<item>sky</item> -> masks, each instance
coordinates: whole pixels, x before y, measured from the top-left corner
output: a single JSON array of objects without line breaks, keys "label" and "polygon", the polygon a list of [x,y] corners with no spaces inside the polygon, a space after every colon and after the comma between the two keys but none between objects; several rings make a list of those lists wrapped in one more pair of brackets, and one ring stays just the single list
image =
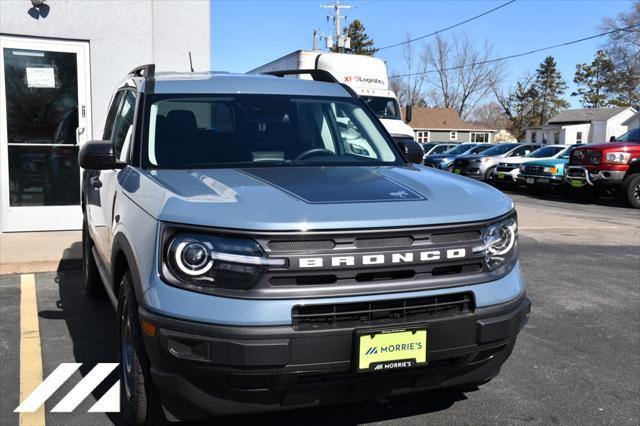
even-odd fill
[{"label": "sky", "polygon": [[[331,4],[334,0],[290,0],[286,1],[250,0],[211,0],[212,69],[234,72],[244,72],[298,49],[311,49],[313,29],[318,29],[319,33],[330,34],[335,27],[326,20],[328,10],[320,8],[320,4]],[[467,33],[480,48],[486,41],[492,45],[495,55],[499,57],[586,37],[602,32],[599,27],[603,17],[616,15],[631,9],[631,0],[519,0],[483,17],[443,33],[443,37],[454,32]],[[342,0],[341,4],[353,5],[354,9],[341,11],[347,17],[346,24],[357,18],[365,25],[366,31],[378,47],[389,45],[405,40],[407,34],[417,37],[462,21],[505,3],[508,0],[351,0]],[[577,63],[591,62],[605,37],[510,60],[504,63],[504,87],[509,88],[528,72],[532,73],[548,54],[553,55],[563,77],[570,87],[564,96],[575,108],[580,106],[578,99],[568,95],[574,90],[573,77]],[[376,56],[386,61],[390,74],[406,72],[401,46],[377,52]],[[433,41],[431,37],[415,43],[420,50],[424,42]]]}]

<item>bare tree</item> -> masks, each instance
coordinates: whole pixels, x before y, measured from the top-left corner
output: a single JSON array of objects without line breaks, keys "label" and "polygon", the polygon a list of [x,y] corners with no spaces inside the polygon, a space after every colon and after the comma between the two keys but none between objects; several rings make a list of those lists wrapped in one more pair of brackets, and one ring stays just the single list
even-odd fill
[{"label": "bare tree", "polygon": [[391,88],[398,96],[400,103],[404,105],[410,104],[413,105],[424,105],[423,87],[426,77],[426,65],[417,52],[415,44],[411,42],[411,34],[407,33],[405,37],[407,43],[403,45],[402,54],[405,67],[405,72],[397,73],[404,77],[392,78],[390,84]]},{"label": "bare tree", "polygon": [[437,106],[452,108],[463,118],[467,118],[476,105],[484,100],[491,91],[492,87],[499,81],[502,74],[502,64],[498,62],[488,62],[494,57],[492,46],[486,42],[479,50],[467,34],[461,35],[456,33],[449,40],[438,35],[432,44],[426,45],[422,55],[422,63],[434,71],[435,78],[429,80],[429,89],[427,93],[427,100]]},{"label": "bare tree", "polygon": [[609,17],[604,17],[601,28],[606,31],[617,31],[608,36],[603,47],[615,65],[617,99],[622,104],[640,106],[640,27],[626,28],[640,23],[640,0],[633,0],[630,11],[624,12],[613,18]]},{"label": "bare tree", "polygon": [[536,114],[536,100],[538,95],[535,86],[535,75],[528,74],[518,81],[515,88],[510,88],[506,93],[500,89],[496,81],[491,85],[491,89],[499,106],[503,109],[505,116],[510,120],[511,124],[508,128],[518,139],[522,139],[525,135],[525,131],[533,122],[533,118]]},{"label": "bare tree", "polygon": [[494,129],[510,129],[511,125],[511,121],[500,104],[494,101],[476,107],[471,114],[471,120],[475,123],[484,127]]}]

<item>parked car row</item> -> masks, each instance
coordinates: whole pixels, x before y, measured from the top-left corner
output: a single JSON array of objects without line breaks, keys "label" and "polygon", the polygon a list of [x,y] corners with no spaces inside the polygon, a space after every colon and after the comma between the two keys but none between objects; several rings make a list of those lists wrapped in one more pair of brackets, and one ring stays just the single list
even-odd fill
[{"label": "parked car row", "polygon": [[433,144],[425,155],[424,161],[425,165],[480,180],[496,186],[522,186],[533,192],[561,189],[573,194],[584,200],[593,200],[606,193],[618,195],[626,204],[640,209],[640,129],[634,129],[609,143],[599,144],[551,145],[543,146],[521,143],[487,144],[464,143],[445,149],[438,146],[443,144]]}]

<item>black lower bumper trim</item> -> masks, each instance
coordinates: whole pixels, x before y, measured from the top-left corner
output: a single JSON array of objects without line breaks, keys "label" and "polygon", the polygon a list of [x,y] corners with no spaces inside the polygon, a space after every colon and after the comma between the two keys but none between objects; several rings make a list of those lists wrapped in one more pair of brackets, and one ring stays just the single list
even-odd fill
[{"label": "black lower bumper trim", "polygon": [[209,414],[225,414],[295,408],[385,396],[398,393],[483,382],[494,377],[511,352],[518,332],[526,322],[530,309],[530,301],[524,295],[509,303],[476,309],[474,313],[416,324],[396,324],[392,327],[425,326],[429,331],[429,365],[422,367],[385,372],[357,373],[352,365],[355,329],[296,331],[290,326],[264,327],[234,327],[196,323],[159,316],[140,308],[140,317],[156,326],[159,331],[154,338],[145,334],[145,344],[151,363],[151,375],[165,401],[170,401],[171,412],[178,412],[181,402],[197,408]]}]

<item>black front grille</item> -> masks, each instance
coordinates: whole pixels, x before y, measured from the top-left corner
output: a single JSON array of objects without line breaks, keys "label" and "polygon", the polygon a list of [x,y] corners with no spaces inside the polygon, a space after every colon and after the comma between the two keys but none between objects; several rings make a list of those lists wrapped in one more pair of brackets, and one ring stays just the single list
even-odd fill
[{"label": "black front grille", "polygon": [[570,159],[570,164],[585,164],[596,165],[601,163],[602,157],[602,152],[597,150],[591,149],[576,149],[572,151]]},{"label": "black front grille", "polygon": [[455,160],[454,165],[454,167],[466,167],[470,164],[469,160]]},{"label": "black front grille", "polygon": [[474,302],[472,293],[466,292],[465,293],[449,294],[417,298],[343,304],[309,305],[297,305],[292,308],[292,320],[294,329],[299,330],[357,327],[367,325],[383,325],[390,322],[396,324],[404,322],[412,322],[430,320],[474,312]]},{"label": "black front grille", "polygon": [[529,165],[525,165],[524,168],[524,174],[533,175],[543,175],[545,174],[544,170],[544,166]]},{"label": "black front grille", "polygon": [[268,244],[269,249],[273,251],[297,251],[320,250],[329,250],[335,248],[335,242],[332,240],[301,240],[299,241],[269,241]]},{"label": "black front grille", "polygon": [[354,242],[354,246],[358,248],[375,248],[398,247],[404,247],[412,245],[414,241],[412,237],[409,236],[405,237],[377,238],[356,239]]}]

